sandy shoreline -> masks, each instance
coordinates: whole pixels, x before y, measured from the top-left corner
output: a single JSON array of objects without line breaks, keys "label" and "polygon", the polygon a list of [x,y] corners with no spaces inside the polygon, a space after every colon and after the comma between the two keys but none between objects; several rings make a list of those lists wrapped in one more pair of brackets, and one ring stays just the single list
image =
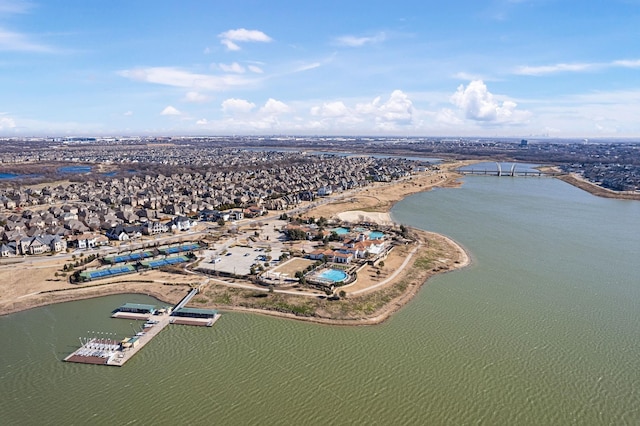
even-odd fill
[{"label": "sandy shoreline", "polygon": [[[20,263],[0,264],[0,316],[50,304],[103,296],[113,294],[135,293],[149,295],[169,304],[177,303],[191,286],[204,286],[208,281],[206,277],[198,275],[180,275],[157,271],[147,272],[84,286],[71,285],[63,278],[58,277],[62,264],[54,257],[33,259],[19,259]],[[335,318],[331,312],[337,305],[321,304],[314,316],[304,316],[264,309],[256,309],[238,304],[231,306],[221,303],[215,303],[217,293],[208,300],[200,302],[205,306],[226,310],[248,312],[335,325],[368,325],[382,322],[407,303],[430,276],[464,267],[469,264],[470,258],[462,247],[447,237],[419,230],[411,230],[422,245],[398,276],[380,288],[362,295],[350,295],[340,303],[356,305],[362,301],[378,307],[373,311],[350,318]],[[318,207],[308,212],[308,216],[339,217],[343,220],[355,222],[364,220],[388,225],[392,223],[388,212],[394,203],[411,194],[429,190],[434,187],[441,186],[451,187],[459,185],[457,174],[453,170],[461,163],[449,163],[441,166],[441,171],[426,173],[398,182],[374,185],[357,192],[347,199]],[[389,265],[382,276],[406,259],[401,256],[408,254],[400,251],[388,259]],[[361,282],[376,281],[377,277],[370,271],[365,270]],[[430,256],[437,256],[432,260],[425,262],[424,247],[430,247]],[[287,296],[287,300],[304,303],[304,296]],[[379,307],[379,294],[390,300]],[[422,267],[416,267],[418,261]]]}]

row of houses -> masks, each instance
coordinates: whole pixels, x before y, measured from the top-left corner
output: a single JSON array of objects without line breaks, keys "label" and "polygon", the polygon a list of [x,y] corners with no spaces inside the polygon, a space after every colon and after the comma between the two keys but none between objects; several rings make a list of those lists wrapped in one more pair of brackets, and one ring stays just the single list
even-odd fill
[{"label": "row of houses", "polygon": [[[250,205],[261,206],[271,210],[286,209],[303,201],[341,191],[369,185],[373,180],[386,180],[409,175],[416,167],[414,162],[401,159],[379,159],[367,157],[314,156],[297,153],[238,153],[230,150],[214,157],[207,157],[206,172],[199,172],[164,175],[135,175],[123,178],[91,179],[66,185],[25,188],[20,187],[0,189],[0,205],[9,210],[64,203],[80,203],[100,209],[109,208],[120,210],[118,219],[131,224],[145,218],[150,219],[159,214],[178,215],[193,215],[207,209],[226,210],[225,206],[235,206],[245,208]],[[204,160],[199,153],[193,164]],[[216,169],[212,162],[219,166],[218,171],[211,171]],[[235,165],[231,170],[229,164]]]},{"label": "row of houses", "polygon": [[32,236],[24,236],[3,243],[0,247],[0,257],[5,257],[19,255],[33,255],[63,252],[68,248],[81,249],[90,249],[110,244],[108,240],[125,241],[139,238],[143,235],[153,235],[164,232],[170,232],[174,230],[181,231],[190,229],[198,223],[186,217],[178,217],[166,222],[149,222],[142,225],[132,225],[126,226],[121,224],[107,230],[105,234],[86,232],[80,234],[62,235],[40,234]]}]

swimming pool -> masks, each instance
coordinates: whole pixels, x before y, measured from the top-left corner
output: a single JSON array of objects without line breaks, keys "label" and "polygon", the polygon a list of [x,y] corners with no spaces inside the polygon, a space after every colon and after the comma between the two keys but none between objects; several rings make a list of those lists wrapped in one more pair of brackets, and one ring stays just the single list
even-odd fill
[{"label": "swimming pool", "polygon": [[341,227],[331,230],[334,232],[338,235],[345,235],[349,233],[349,229]]},{"label": "swimming pool", "polygon": [[327,269],[320,273],[319,277],[323,279],[329,280],[338,283],[346,280],[348,276],[345,272],[340,270],[334,269]]},{"label": "swimming pool", "polygon": [[371,231],[369,234],[369,239],[381,239],[384,237],[384,233],[379,231]]}]

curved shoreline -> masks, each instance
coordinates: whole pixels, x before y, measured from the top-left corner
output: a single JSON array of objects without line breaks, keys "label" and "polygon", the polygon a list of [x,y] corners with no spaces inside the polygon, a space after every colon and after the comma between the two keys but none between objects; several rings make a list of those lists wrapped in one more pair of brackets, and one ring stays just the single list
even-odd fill
[{"label": "curved shoreline", "polygon": [[[260,314],[330,325],[372,325],[381,323],[409,302],[430,277],[467,266],[470,262],[470,257],[464,248],[446,236],[422,230],[410,229],[420,241],[436,242],[442,252],[450,255],[443,264],[439,258],[437,267],[424,268],[415,266],[424,251],[418,241],[412,260],[387,284],[377,286],[371,291],[359,291],[353,295],[349,294],[342,302],[354,304],[373,295],[383,294],[391,299],[371,313],[353,318],[333,318],[317,314],[306,316],[266,309],[259,309],[237,305],[231,306],[223,304],[204,304],[221,310],[256,313]],[[198,285],[194,282],[171,285],[163,285],[161,280],[129,279],[128,282],[113,282],[96,285],[71,288],[59,288],[23,294],[0,305],[0,316],[47,305],[110,295],[132,293],[148,295],[168,304],[175,303],[183,296],[185,286]],[[443,172],[416,178],[420,183],[409,180],[378,186],[375,190],[387,198],[372,210],[384,210],[377,213],[387,213],[394,204],[409,195],[419,192],[427,191],[434,187],[444,187],[459,186],[459,175],[450,170],[453,167],[445,167]],[[287,300],[305,300],[305,296],[295,296],[287,295]],[[370,192],[371,188],[355,193],[354,198]],[[308,215],[317,214],[319,209],[309,210]],[[206,279],[206,277],[197,276],[190,278]],[[398,294],[399,285],[405,288]]]}]

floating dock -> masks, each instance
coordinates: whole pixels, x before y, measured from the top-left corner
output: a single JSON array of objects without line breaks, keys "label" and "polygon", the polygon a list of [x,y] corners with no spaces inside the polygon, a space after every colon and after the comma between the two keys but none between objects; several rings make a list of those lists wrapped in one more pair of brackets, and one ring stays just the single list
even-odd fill
[{"label": "floating dock", "polygon": [[204,326],[211,327],[221,316],[216,310],[189,308],[184,307],[199,290],[193,289],[178,303],[174,309],[156,310],[155,306],[129,303],[123,305],[114,312],[112,317],[116,318],[142,320],[146,321],[143,330],[135,335],[121,340],[92,338],[85,341],[81,347],[66,357],[63,361],[78,363],[114,366],[122,366],[167,326],[171,324],[181,325]]}]

